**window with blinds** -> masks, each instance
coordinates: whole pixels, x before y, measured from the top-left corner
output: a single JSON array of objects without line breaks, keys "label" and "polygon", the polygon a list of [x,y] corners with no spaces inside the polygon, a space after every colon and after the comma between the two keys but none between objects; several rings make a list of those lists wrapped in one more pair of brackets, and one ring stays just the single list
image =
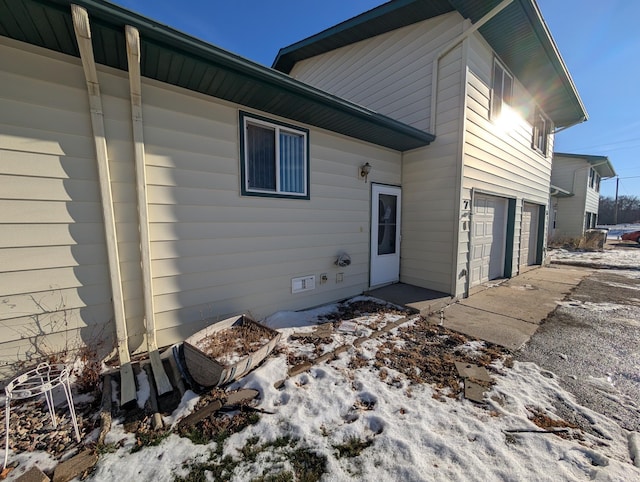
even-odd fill
[{"label": "window with blinds", "polygon": [[241,132],[242,182],[242,195],[272,196],[309,199],[309,177],[308,130],[241,112],[240,117]]}]

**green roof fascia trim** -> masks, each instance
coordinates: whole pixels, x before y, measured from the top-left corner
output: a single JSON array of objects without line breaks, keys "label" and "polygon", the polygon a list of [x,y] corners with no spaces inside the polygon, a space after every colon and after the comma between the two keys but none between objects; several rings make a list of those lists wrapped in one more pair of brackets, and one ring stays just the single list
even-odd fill
[{"label": "green roof fascia trim", "polygon": [[[515,0],[479,30],[518,78],[525,83],[527,88],[533,87],[537,95],[544,100],[542,108],[558,127],[567,127],[586,121],[588,116],[574,82],[534,0]],[[272,66],[288,74],[297,62],[386,32],[452,11],[457,10],[463,17],[475,22],[500,3],[500,0],[490,0],[482,2],[472,2],[468,0],[395,0],[373,9],[280,50]],[[537,78],[531,78],[527,72],[526,50],[531,47],[544,54],[548,63]],[[519,28],[528,26],[533,35],[528,39],[535,39],[533,45],[526,45],[518,35]],[[545,84],[552,70],[562,85],[550,90]],[[506,39],[504,31],[513,30],[512,35]],[[513,24],[513,18],[522,21],[522,25]]]},{"label": "green roof fascia trim", "polygon": [[610,160],[607,156],[566,153],[553,152],[553,158],[560,157],[583,160],[587,162],[604,178],[611,178],[617,175],[613,166]]},{"label": "green roof fascia trim", "polygon": [[554,67],[563,80],[563,85],[568,96],[572,97],[578,108],[574,119],[567,121],[564,126],[566,127],[587,121],[588,115],[582,99],[581,99],[574,81],[549,29],[535,0],[513,0],[519,2],[525,12],[529,17],[530,23],[540,38],[545,38],[541,43]]},{"label": "green roof fascia trim", "polygon": [[[70,17],[70,5],[75,4],[86,8],[92,23],[122,28],[126,25],[131,25],[140,31],[142,43],[151,42],[178,55],[202,61],[206,63],[255,80],[259,88],[275,89],[295,99],[308,102],[309,107],[321,107],[326,113],[323,120],[316,122],[311,118],[289,117],[287,108],[276,108],[265,111],[270,113],[353,137],[379,145],[401,151],[409,150],[427,145],[435,139],[434,135],[411,126],[296,80],[286,75],[184,33],[119,6],[102,0],[35,0],[38,4],[55,8],[68,8]],[[361,124],[360,129],[350,124],[352,133],[332,128],[333,120]],[[245,104],[245,106],[262,110],[262,106]]]},{"label": "green roof fascia trim", "polygon": [[[414,6],[416,0],[397,0],[388,2],[326,29],[318,33],[280,49],[272,65],[273,68],[284,73],[289,73],[297,61],[377,35],[435,16],[443,14],[454,10],[447,0],[431,1],[435,6],[431,12],[424,8],[425,13],[417,16],[415,11],[410,12],[408,7]],[[376,27],[368,28],[367,25],[381,18],[392,16],[392,20],[388,20]],[[331,47],[323,46],[318,49],[317,45],[324,42],[330,43]],[[316,51],[311,56],[309,51]]]}]

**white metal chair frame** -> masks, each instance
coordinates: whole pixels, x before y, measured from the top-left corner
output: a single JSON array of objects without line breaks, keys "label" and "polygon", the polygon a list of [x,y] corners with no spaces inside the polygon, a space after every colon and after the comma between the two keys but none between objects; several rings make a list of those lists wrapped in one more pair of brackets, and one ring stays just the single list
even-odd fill
[{"label": "white metal chair frame", "polygon": [[55,387],[62,386],[65,394],[77,441],[81,441],[70,385],[68,368],[62,364],[49,365],[48,363],[41,363],[35,368],[13,379],[5,388],[6,397],[5,416],[5,451],[3,469],[7,466],[9,447],[9,437],[10,403],[12,399],[19,400],[34,397],[44,393],[49,413],[51,417],[53,428],[57,427],[52,391]]}]

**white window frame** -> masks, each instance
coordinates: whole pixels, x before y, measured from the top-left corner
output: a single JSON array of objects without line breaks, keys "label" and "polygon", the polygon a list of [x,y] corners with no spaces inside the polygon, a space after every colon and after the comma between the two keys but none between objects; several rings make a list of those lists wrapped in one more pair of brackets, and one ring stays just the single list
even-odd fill
[{"label": "white window frame", "polygon": [[[548,117],[537,107],[534,112],[534,116],[532,128],[532,148],[540,153],[545,157],[547,157],[549,149],[549,136],[551,135],[552,127],[552,123]],[[539,137],[539,133],[542,124],[543,135]],[[542,145],[538,144],[540,139],[542,141]]]},{"label": "white window frame", "polygon": [[[500,61],[496,57],[494,60],[492,75],[492,89],[491,110],[490,114],[491,118],[495,119],[500,115],[505,104],[511,106],[513,103],[513,97],[514,77]],[[510,78],[510,88],[507,96],[505,95],[505,77]],[[500,88],[500,94],[498,95],[496,88],[499,82]],[[499,78],[496,74],[497,70],[500,73]]]},{"label": "white window frame", "polygon": [[[310,184],[309,173],[309,130],[281,122],[268,119],[258,115],[244,112],[240,112],[241,144],[241,170],[242,194],[248,196],[256,196],[286,198],[309,199],[309,188]],[[275,171],[276,183],[275,190],[260,189],[248,186],[250,178],[248,152],[248,137],[247,133],[249,124],[274,130],[275,142]],[[301,160],[303,169],[303,192],[292,192],[282,190],[280,176],[280,135],[281,131],[303,137],[303,159]]]}]

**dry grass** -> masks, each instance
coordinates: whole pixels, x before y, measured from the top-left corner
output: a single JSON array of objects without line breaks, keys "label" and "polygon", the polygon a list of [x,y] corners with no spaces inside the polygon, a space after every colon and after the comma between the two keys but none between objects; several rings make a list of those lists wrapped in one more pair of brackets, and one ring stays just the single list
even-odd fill
[{"label": "dry grass", "polygon": [[437,391],[454,398],[458,396],[463,389],[460,382],[460,377],[455,366],[454,362],[459,361],[476,364],[491,369],[490,365],[495,359],[503,358],[508,354],[507,350],[487,343],[484,349],[478,354],[471,354],[461,351],[456,351],[457,348],[472,340],[463,335],[429,323],[421,318],[414,324],[399,329],[397,337],[403,344],[391,339],[383,342],[377,352],[373,365],[380,370],[385,370],[385,379],[387,378],[386,369],[392,369],[402,373],[413,383],[428,383],[434,385]]},{"label": "dry grass", "polygon": [[221,362],[232,357],[251,353],[268,343],[273,334],[268,330],[255,323],[244,323],[240,325],[230,327],[215,333],[198,343],[197,348],[211,357]]}]

